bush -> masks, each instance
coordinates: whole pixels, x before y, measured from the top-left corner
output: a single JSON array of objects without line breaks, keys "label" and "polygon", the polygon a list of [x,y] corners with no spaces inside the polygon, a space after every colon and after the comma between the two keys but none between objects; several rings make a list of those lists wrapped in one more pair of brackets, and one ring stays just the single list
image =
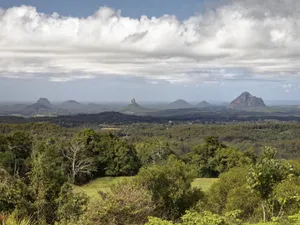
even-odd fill
[{"label": "bush", "polygon": [[80,224],[91,225],[97,224],[116,225],[121,225],[144,224],[147,220],[148,216],[154,216],[155,206],[152,200],[151,195],[145,187],[139,184],[135,183],[124,182],[112,187],[111,189],[111,193],[99,193],[102,199],[91,203],[88,208],[80,223]]},{"label": "bush", "polygon": [[191,183],[195,177],[195,172],[192,168],[181,161],[176,159],[174,156],[171,156],[165,165],[155,165],[144,168],[141,169],[137,177],[138,181],[139,182],[147,187],[151,192],[153,196],[153,200],[156,204],[161,217],[164,217],[168,219],[177,219],[181,217],[188,209],[196,205],[199,200],[205,196],[202,191],[198,189],[194,189],[191,187]]}]

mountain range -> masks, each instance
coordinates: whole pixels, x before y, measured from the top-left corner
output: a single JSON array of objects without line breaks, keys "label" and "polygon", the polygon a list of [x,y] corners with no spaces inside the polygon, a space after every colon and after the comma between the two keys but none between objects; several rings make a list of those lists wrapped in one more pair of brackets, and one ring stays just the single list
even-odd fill
[{"label": "mountain range", "polygon": [[180,115],[197,113],[202,112],[232,110],[249,110],[267,107],[261,98],[253,96],[248,92],[244,92],[236,98],[228,105],[212,105],[206,101],[202,101],[197,104],[191,104],[183,99],[179,99],[168,104],[160,104],[157,108],[153,105],[141,105],[134,99],[131,100],[130,104],[126,105],[118,104],[99,104],[93,103],[87,104],[83,104],[75,100],[69,100],[59,104],[53,104],[46,98],[40,98],[35,103],[27,105],[25,104],[21,104],[9,106],[0,106],[0,115],[13,115],[34,116],[38,115],[41,116],[45,115],[50,116],[82,114],[91,114],[103,112],[112,111],[135,115],[146,115],[150,116],[155,115]]}]

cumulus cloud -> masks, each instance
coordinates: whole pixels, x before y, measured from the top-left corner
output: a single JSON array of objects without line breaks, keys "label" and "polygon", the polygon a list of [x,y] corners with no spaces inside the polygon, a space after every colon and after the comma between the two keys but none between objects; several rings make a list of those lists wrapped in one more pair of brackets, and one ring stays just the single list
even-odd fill
[{"label": "cumulus cloud", "polygon": [[163,80],[172,83],[209,82],[213,83],[225,80],[241,80],[246,79],[261,80],[279,80],[298,77],[300,69],[300,0],[232,0],[182,21],[171,15],[165,15],[160,18],[143,16],[139,19],[123,17],[120,11],[107,7],[103,7],[90,16],[83,18],[61,16],[56,13],[49,15],[37,12],[36,8],[29,6],[24,6],[5,9],[0,9],[0,76],[16,78],[32,78],[45,77],[51,81],[58,82],[65,82],[78,79],[88,79],[99,76],[116,76],[138,77],[153,81]]}]

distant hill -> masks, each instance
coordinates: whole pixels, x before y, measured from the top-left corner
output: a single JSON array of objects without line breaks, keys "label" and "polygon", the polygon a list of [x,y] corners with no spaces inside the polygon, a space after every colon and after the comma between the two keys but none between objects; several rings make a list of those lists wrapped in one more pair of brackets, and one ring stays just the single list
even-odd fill
[{"label": "distant hill", "polygon": [[265,103],[264,103],[263,99],[255,96],[253,96],[248,92],[243,92],[242,94],[232,101],[229,105],[230,108],[243,109],[255,108],[266,107]]},{"label": "distant hill", "polygon": [[186,101],[182,99],[179,99],[175,101],[170,103],[167,105],[167,109],[177,109],[190,108],[192,107],[191,104]]},{"label": "distant hill", "polygon": [[202,101],[196,105],[198,106],[196,107],[201,107],[206,108],[204,107],[209,107],[212,105],[206,101]]},{"label": "distant hill", "polygon": [[74,109],[81,108],[82,106],[82,104],[74,100],[69,100],[64,102],[59,106],[62,108],[70,109]]},{"label": "distant hill", "polygon": [[39,98],[36,103],[26,106],[25,108],[21,110],[21,114],[27,115],[38,114],[43,114],[55,111],[53,106],[47,98]]},{"label": "distant hill", "polygon": [[46,110],[51,109],[51,108],[41,103],[36,103],[29,105],[24,109],[30,109],[38,111],[39,110]]},{"label": "distant hill", "polygon": [[120,110],[120,112],[122,112],[126,114],[136,114],[145,113],[151,111],[151,110],[144,107],[138,104],[135,99],[132,99],[130,104],[126,107]]},{"label": "distant hill", "polygon": [[36,103],[42,105],[43,105],[49,108],[52,108],[53,106],[47,98],[41,98],[39,99],[38,99]]}]

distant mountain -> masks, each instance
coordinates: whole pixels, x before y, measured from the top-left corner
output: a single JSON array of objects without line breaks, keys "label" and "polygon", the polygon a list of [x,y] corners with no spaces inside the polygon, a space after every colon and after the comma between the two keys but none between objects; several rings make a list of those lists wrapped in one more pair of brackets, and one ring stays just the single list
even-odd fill
[{"label": "distant mountain", "polygon": [[204,107],[202,108],[209,107],[212,105],[206,101],[202,101],[196,105],[198,106],[196,107],[202,107],[200,108]]},{"label": "distant mountain", "polygon": [[46,98],[41,98],[39,99],[38,99],[36,103],[29,105],[26,107],[25,106],[25,110],[30,110],[38,112],[38,111],[43,110],[43,111],[45,110],[52,109],[53,107],[49,100]]},{"label": "distant mountain", "polygon": [[167,105],[167,109],[177,109],[190,108],[192,107],[191,104],[186,101],[182,99],[179,99],[175,101],[170,103]]},{"label": "distant mountain", "polygon": [[36,104],[43,105],[49,108],[52,108],[53,106],[47,98],[42,98],[38,99],[38,101],[36,103]]},{"label": "distant mountain", "polygon": [[138,104],[135,99],[132,99],[130,104],[126,107],[120,110],[122,112],[128,114],[138,114],[147,112],[151,111],[151,110],[144,107]]},{"label": "distant mountain", "polygon": [[39,110],[46,110],[51,109],[51,108],[41,103],[36,103],[29,105],[24,109],[30,109],[38,111]]},{"label": "distant mountain", "polygon": [[54,112],[55,110],[53,106],[47,98],[39,98],[36,103],[26,106],[25,108],[21,110],[21,114],[25,115],[42,114],[48,114],[50,112]]},{"label": "distant mountain", "polygon": [[61,108],[70,109],[74,109],[81,108],[82,106],[82,104],[74,100],[70,100],[63,102],[60,106]]},{"label": "distant mountain", "polygon": [[245,109],[253,108],[266,107],[265,103],[264,103],[263,99],[255,96],[253,96],[248,92],[243,92],[242,94],[232,101],[229,105],[230,108]]}]

